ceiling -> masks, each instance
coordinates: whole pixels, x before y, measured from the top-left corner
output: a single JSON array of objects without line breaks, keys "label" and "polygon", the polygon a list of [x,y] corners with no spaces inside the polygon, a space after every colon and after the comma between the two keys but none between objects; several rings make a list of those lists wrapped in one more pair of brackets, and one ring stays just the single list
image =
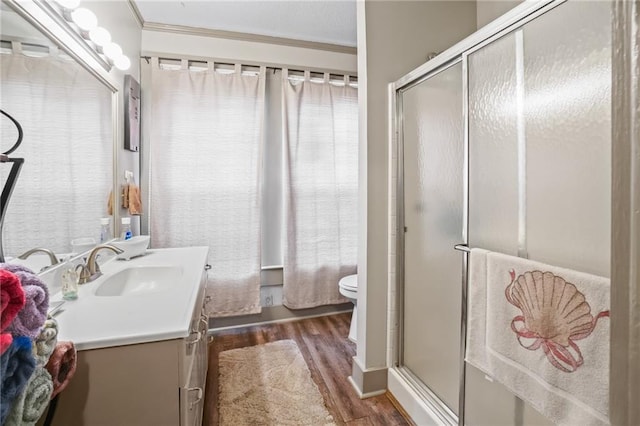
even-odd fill
[{"label": "ceiling", "polygon": [[189,0],[177,1],[133,0],[145,22],[149,22],[237,32],[340,45],[352,47],[356,47],[356,0],[300,0],[294,1],[264,0],[260,1],[250,0]]}]

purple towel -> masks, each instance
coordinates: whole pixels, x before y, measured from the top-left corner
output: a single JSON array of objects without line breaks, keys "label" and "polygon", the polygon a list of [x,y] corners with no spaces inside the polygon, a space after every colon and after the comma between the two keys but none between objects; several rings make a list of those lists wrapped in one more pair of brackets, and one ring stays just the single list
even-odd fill
[{"label": "purple towel", "polygon": [[24,291],[25,299],[25,305],[5,331],[9,332],[14,336],[27,336],[33,339],[37,337],[47,317],[47,313],[49,305],[49,298],[47,286],[40,280],[38,276],[29,269],[22,266],[8,263],[0,264],[0,269],[5,269],[15,274],[19,279]]},{"label": "purple towel", "polygon": [[32,353],[32,344],[29,338],[23,336],[19,336],[14,338],[11,345],[0,358],[0,375],[1,379],[0,388],[0,424],[4,424],[7,416],[17,396],[22,393],[35,369],[36,363]]}]

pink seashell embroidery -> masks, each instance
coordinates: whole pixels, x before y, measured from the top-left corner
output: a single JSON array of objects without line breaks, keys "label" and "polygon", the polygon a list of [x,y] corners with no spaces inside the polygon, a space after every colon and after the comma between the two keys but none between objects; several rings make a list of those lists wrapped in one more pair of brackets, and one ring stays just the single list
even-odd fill
[{"label": "pink seashell embroidery", "polygon": [[[505,297],[509,303],[521,310],[522,314],[514,317],[511,323],[511,329],[516,333],[519,344],[529,350],[536,350],[541,347],[552,365],[562,371],[570,373],[576,371],[584,362],[581,351],[575,341],[586,338],[592,333],[599,318],[609,317],[609,311],[602,311],[594,317],[591,313],[591,308],[584,296],[573,284],[550,272],[528,271],[516,278],[515,271],[510,270],[511,281],[505,290]],[[523,339],[529,340],[526,344]]]}]

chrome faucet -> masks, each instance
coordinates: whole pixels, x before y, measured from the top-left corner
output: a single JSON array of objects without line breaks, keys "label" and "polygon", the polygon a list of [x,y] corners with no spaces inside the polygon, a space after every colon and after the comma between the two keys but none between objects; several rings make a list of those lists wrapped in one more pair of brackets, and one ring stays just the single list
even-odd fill
[{"label": "chrome faucet", "polygon": [[94,247],[90,252],[86,262],[84,265],[80,264],[75,268],[80,270],[78,284],[84,284],[93,281],[102,275],[97,259],[98,252],[102,249],[108,249],[117,254],[123,253],[123,250],[119,249],[119,248],[109,244],[104,244]]},{"label": "chrome faucet", "polygon": [[[18,259],[25,260],[30,256],[35,253],[41,252],[46,254],[49,256],[51,263],[50,267],[51,266],[52,266],[59,263],[59,261],[54,252],[48,249],[44,248],[34,248],[22,254],[17,257]],[[47,268],[49,267],[44,267],[43,270]]]}]

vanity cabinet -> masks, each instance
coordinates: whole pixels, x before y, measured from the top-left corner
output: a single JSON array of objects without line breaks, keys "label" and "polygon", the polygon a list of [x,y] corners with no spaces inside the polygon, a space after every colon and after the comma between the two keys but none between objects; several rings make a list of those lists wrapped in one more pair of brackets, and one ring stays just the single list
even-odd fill
[{"label": "vanity cabinet", "polygon": [[[200,425],[202,420],[208,359],[207,317],[204,313],[204,296],[206,281],[204,272],[193,308],[188,336],[183,338],[97,349],[79,351],[76,374],[67,388],[60,395],[52,425],[66,426],[95,425],[133,425],[137,426],[150,425],[185,426]],[[114,317],[119,313],[114,311]]]}]

